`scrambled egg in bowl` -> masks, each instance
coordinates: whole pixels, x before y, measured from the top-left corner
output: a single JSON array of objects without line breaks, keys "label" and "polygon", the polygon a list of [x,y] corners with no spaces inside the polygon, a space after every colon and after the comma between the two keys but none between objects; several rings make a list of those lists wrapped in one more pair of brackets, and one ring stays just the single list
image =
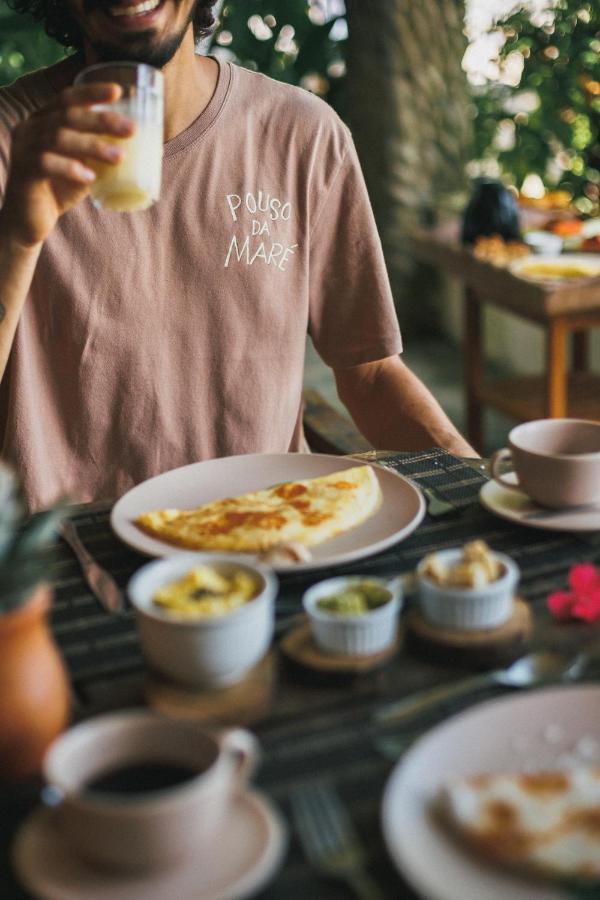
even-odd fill
[{"label": "scrambled egg in bowl", "polygon": [[177,581],[172,582],[157,590],[153,596],[153,602],[164,611],[180,618],[194,619],[223,616],[250,601],[260,592],[260,586],[252,576],[240,569],[234,570],[228,574],[221,574],[208,565],[197,565]]}]

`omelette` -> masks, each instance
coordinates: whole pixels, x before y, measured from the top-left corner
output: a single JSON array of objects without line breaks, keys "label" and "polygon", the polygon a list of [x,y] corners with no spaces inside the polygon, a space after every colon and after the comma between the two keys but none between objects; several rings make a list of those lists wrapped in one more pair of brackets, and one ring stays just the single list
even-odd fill
[{"label": "omelette", "polygon": [[317,545],[362,523],[376,512],[382,501],[381,489],[374,469],[366,464],[316,478],[289,482],[239,496],[217,500],[190,510],[168,509],[147,512],[135,518],[135,524],[147,534],[162,541],[188,549],[240,552],[261,552],[288,541],[296,541],[306,546]]},{"label": "omelette", "polygon": [[441,812],[454,831],[476,850],[495,861],[520,870],[561,879],[600,880],[600,767],[581,767],[569,770],[528,774],[492,774],[457,779],[443,788],[440,797]]}]

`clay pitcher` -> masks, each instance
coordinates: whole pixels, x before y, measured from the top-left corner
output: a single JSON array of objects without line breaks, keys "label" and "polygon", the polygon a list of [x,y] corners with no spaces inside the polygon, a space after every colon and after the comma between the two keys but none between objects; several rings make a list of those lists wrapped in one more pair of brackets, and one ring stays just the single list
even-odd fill
[{"label": "clay pitcher", "polygon": [[39,585],[25,604],[10,612],[0,615],[0,782],[31,775],[39,771],[42,759],[50,743],[65,727],[68,719],[70,702],[69,684],[61,657],[49,629],[47,618],[53,591],[46,585]]}]

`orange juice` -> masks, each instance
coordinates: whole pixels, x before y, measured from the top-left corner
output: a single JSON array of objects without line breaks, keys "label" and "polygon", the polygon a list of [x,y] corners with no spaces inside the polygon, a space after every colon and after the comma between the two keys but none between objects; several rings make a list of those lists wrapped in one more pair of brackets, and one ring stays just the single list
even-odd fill
[{"label": "orange juice", "polygon": [[91,187],[91,195],[95,205],[100,208],[117,212],[132,212],[146,209],[159,199],[160,192],[163,145],[163,131],[161,122],[140,120],[136,113],[135,105],[130,101],[112,104],[111,108],[136,121],[136,130],[133,136],[126,138],[119,138],[104,136],[104,140],[121,146],[124,154],[122,159],[117,165],[95,161],[90,163],[97,176]]}]

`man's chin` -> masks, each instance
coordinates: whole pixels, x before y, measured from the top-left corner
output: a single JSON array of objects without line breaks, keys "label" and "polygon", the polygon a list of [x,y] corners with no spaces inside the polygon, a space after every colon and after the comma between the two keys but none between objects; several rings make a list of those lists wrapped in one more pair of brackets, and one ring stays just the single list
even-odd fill
[{"label": "man's chin", "polygon": [[137,63],[144,63],[161,70],[172,59],[182,42],[183,35],[178,35],[169,40],[157,41],[153,31],[146,31],[114,43],[94,42],[90,44],[94,54],[99,62],[110,62],[125,61]]}]

